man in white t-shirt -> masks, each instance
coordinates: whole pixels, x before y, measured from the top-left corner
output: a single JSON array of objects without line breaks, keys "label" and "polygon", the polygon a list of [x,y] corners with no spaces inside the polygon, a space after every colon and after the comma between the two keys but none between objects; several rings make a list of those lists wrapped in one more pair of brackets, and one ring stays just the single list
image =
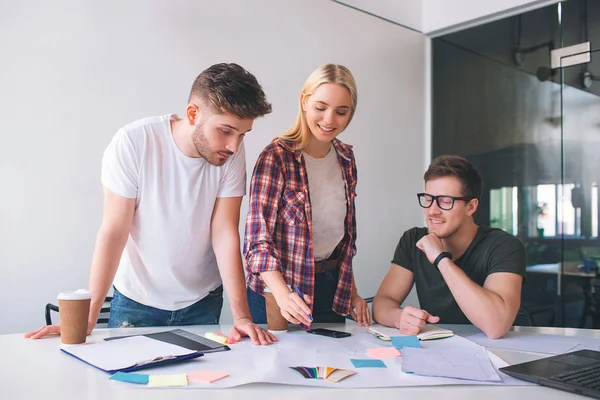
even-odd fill
[{"label": "man in white t-shirt", "polygon": [[[202,72],[193,84],[185,115],[181,118],[174,114],[138,120],[120,129],[109,144],[104,154],[101,177],[104,188],[104,212],[91,267],[90,288],[93,297],[89,316],[88,333],[93,330],[105,298],[112,283],[114,290],[108,327],[172,326],[198,324],[218,324],[223,302],[223,284],[228,294],[234,320],[231,336],[237,340],[248,335],[257,344],[270,344],[276,339],[271,333],[252,323],[246,297],[238,228],[241,201],[246,192],[246,175],[243,137],[251,130],[254,119],[272,112],[261,87],[254,76],[236,64],[216,64]],[[60,327],[54,324],[25,335],[34,339],[53,333],[60,333]]]}]

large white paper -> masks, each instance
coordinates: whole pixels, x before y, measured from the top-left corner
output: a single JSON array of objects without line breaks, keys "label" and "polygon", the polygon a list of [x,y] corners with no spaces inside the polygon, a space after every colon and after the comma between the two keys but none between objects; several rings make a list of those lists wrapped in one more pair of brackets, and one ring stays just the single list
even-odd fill
[{"label": "large white paper", "polygon": [[[210,384],[190,380],[188,388],[228,388],[253,383],[269,383],[338,388],[363,388],[442,385],[464,385],[467,381],[460,379],[422,376],[401,372],[402,358],[383,360],[387,368],[367,368],[355,369],[349,359],[354,358],[370,358],[366,349],[377,347],[391,347],[390,342],[384,342],[365,332],[355,333],[350,337],[338,339],[308,334],[302,331],[277,334],[278,342],[268,346],[253,345],[248,339],[232,345],[230,351],[207,354],[203,357],[185,362],[143,370],[148,374],[185,374],[200,370],[227,372],[231,376]],[[309,367],[326,366],[354,370],[358,373],[338,383],[334,383],[319,379],[306,379],[298,372],[288,367],[305,366]],[[479,346],[459,336],[444,339],[421,342],[423,348],[456,348],[464,350]],[[490,382],[468,381],[468,384],[491,384],[530,385],[500,373],[503,382]],[[499,358],[490,354],[490,360],[496,369],[508,365]],[[137,389],[146,386],[129,384],[129,387]]]},{"label": "large white paper", "polygon": [[550,354],[559,354],[567,352],[585,342],[582,339],[573,337],[553,335],[537,334],[525,332],[508,332],[503,338],[497,339],[490,339],[483,333],[479,333],[466,338],[476,343],[486,347],[502,349],[523,351]]},{"label": "large white paper", "polygon": [[481,346],[467,348],[453,347],[430,349],[403,347],[400,351],[402,355],[402,371],[425,376],[455,378],[482,381],[500,382],[501,380],[491,363],[487,355],[485,348]]},{"label": "large white paper", "polygon": [[179,346],[142,336],[133,336],[127,338],[116,340],[66,347],[64,350],[78,358],[92,365],[107,371],[123,369],[147,361],[160,357],[177,356],[194,353],[194,351]]}]

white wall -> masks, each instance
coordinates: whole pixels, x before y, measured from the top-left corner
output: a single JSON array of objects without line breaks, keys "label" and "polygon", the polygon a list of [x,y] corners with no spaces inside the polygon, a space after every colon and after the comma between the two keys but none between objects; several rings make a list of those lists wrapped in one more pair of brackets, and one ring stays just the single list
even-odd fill
[{"label": "white wall", "polygon": [[426,0],[344,0],[339,2],[387,19],[404,26],[411,28],[420,32],[424,32],[423,25],[424,21],[423,8],[423,2]]},{"label": "white wall", "polygon": [[[355,269],[360,293],[373,296],[390,263],[399,235],[406,229],[423,222],[413,194],[422,187],[425,117],[425,59],[426,37],[326,0],[233,0],[211,1],[109,0],[80,2],[57,0],[51,2],[27,0],[0,3],[0,47],[2,54],[0,81],[0,115],[2,140],[0,147],[0,297],[0,333],[27,331],[43,324],[43,306],[56,298],[57,291],[87,287],[90,261],[101,216],[102,196],[99,178],[102,152],[117,129],[136,118],[173,112],[183,112],[192,81],[201,70],[216,62],[237,62],[255,74],[275,107],[273,114],[257,121],[246,141],[249,172],[263,146],[291,124],[296,114],[299,90],[310,72],[324,62],[342,63],[352,70],[360,88],[357,116],[340,138],[354,145],[360,174],[357,201],[359,238]],[[222,321],[229,322],[232,316],[226,304]]]}]

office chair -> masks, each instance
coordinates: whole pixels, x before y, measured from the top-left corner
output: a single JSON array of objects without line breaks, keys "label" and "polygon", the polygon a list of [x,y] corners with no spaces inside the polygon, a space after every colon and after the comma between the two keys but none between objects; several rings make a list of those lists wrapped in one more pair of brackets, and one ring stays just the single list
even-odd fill
[{"label": "office chair", "polygon": [[552,326],[555,316],[554,305],[543,305],[525,304],[521,304],[517,314],[517,318],[520,316],[525,317],[529,326],[536,326],[533,316],[541,314],[548,313],[548,318],[549,324],[542,324],[541,326]]},{"label": "office chair", "polygon": [[[102,314],[106,314],[110,313],[110,303],[113,298],[109,296],[105,298],[105,307],[101,308],[100,315],[97,321],[98,324],[108,324],[108,316],[102,316]],[[52,325],[51,311],[59,312],[59,306],[49,303],[45,307],[45,317],[46,325]]]}]

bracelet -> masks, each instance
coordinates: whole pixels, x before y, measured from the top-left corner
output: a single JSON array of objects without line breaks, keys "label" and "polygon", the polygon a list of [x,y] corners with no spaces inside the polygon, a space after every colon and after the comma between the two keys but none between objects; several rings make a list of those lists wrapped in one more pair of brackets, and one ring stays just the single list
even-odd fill
[{"label": "bracelet", "polygon": [[433,264],[437,269],[439,263],[442,259],[447,258],[452,259],[452,254],[449,252],[443,252],[439,254],[433,263]]}]

